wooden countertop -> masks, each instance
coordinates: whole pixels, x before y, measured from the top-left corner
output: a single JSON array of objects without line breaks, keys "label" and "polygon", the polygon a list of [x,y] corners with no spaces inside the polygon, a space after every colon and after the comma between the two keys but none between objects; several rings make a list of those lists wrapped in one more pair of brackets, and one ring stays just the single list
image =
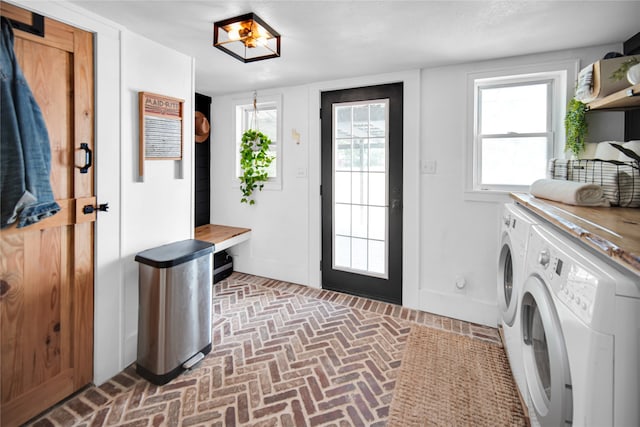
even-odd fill
[{"label": "wooden countertop", "polygon": [[598,251],[608,256],[615,262],[634,273],[640,276],[640,208],[593,207],[574,206],[535,197],[530,194],[520,193],[512,193],[511,197],[517,202]]},{"label": "wooden countertop", "polygon": [[252,230],[248,228],[235,227],[215,224],[206,224],[195,228],[194,237],[195,239],[204,241],[214,243],[214,252],[218,252],[236,244],[240,243],[249,239]]}]

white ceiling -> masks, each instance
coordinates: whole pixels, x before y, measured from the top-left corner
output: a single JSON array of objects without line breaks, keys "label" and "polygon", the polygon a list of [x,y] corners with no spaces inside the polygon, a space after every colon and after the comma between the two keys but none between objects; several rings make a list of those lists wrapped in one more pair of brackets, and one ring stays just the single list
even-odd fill
[{"label": "white ceiling", "polygon": [[[71,0],[77,5],[125,26],[131,31],[196,58],[196,91],[211,96],[403,70],[422,68],[572,48],[622,42],[639,32],[640,1],[405,1],[401,0],[371,1],[356,0],[294,1],[273,0],[253,1],[211,0],[207,1]],[[282,57],[244,64],[212,46],[213,22],[253,11],[282,35]]]}]

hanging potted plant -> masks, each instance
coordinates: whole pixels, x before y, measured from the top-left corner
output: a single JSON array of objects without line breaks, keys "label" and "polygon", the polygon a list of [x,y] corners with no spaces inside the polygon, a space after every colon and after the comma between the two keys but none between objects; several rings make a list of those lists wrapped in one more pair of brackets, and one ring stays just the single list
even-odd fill
[{"label": "hanging potted plant", "polygon": [[241,203],[255,204],[255,200],[252,193],[256,190],[261,191],[265,183],[268,179],[268,174],[267,170],[274,158],[268,154],[269,147],[271,143],[270,139],[260,131],[252,129],[248,129],[242,135],[240,151],[242,175],[240,178],[240,187],[242,194]]},{"label": "hanging potted plant", "polygon": [[568,104],[564,124],[565,124],[566,138],[565,151],[571,151],[577,158],[585,147],[585,139],[588,129],[587,120],[586,122],[587,105],[573,97]]}]

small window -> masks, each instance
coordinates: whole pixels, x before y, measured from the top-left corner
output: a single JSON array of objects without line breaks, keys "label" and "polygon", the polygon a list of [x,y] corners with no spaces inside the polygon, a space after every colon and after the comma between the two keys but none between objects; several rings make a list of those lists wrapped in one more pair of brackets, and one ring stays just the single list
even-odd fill
[{"label": "small window", "polygon": [[237,101],[235,105],[236,131],[236,159],[235,178],[242,176],[240,165],[240,149],[242,134],[248,129],[256,129],[268,136],[271,141],[269,154],[275,157],[268,170],[269,180],[265,185],[265,189],[281,189],[281,169],[282,165],[281,144],[281,103],[280,96],[271,96],[267,97],[260,97],[256,103],[256,108],[254,109],[253,99],[249,99]]},{"label": "small window", "polygon": [[537,179],[545,177],[547,162],[553,151],[553,134],[551,126],[551,103],[553,82],[549,80],[528,82],[495,84],[484,85],[480,83],[477,87],[477,128],[476,143],[478,158],[477,185],[482,189],[487,189],[518,186],[528,186]]},{"label": "small window", "polygon": [[562,131],[561,126],[566,96],[566,70],[527,74],[494,76],[483,78],[472,77],[473,89],[473,129],[471,173],[472,181],[467,184],[471,191],[520,191],[528,189],[533,181],[545,177],[548,160],[562,152],[562,147],[557,147],[557,140]]}]

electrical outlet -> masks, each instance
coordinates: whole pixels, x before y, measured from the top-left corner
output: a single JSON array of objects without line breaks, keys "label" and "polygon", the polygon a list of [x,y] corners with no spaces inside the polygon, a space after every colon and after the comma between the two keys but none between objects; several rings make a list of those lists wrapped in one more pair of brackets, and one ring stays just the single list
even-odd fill
[{"label": "electrical outlet", "polygon": [[422,160],[421,165],[421,173],[424,174],[435,174],[437,169],[437,162],[434,160]]}]

